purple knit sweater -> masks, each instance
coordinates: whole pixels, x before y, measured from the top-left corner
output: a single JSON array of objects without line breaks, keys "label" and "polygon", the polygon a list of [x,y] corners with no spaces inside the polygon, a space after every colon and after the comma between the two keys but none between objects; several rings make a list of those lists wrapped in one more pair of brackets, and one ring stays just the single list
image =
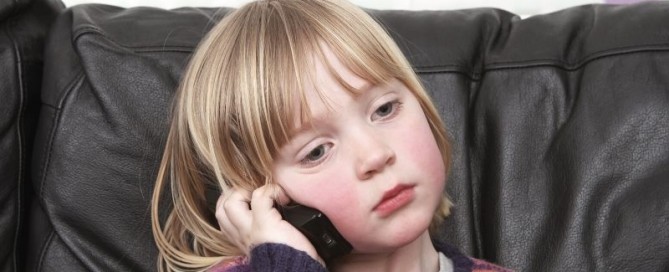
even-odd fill
[{"label": "purple knit sweater", "polygon": [[[302,271],[314,271],[327,272],[327,269],[314,259],[304,252],[283,244],[269,243],[264,243],[252,249],[250,259],[241,259],[234,263],[220,264],[211,269],[210,272],[267,272]],[[509,270],[478,259],[468,257],[463,254],[456,248],[447,244],[434,241],[435,249],[441,252],[453,262],[454,272],[509,272]]]}]

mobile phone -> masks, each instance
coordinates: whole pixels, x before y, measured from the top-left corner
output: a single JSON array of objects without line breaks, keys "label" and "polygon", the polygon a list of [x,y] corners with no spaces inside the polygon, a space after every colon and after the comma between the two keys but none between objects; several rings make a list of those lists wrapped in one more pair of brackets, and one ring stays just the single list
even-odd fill
[{"label": "mobile phone", "polygon": [[[312,244],[321,258],[326,262],[347,254],[352,251],[352,247],[350,243],[344,239],[327,217],[321,212],[315,209],[298,204],[284,205],[275,204],[275,208],[279,211],[283,218],[301,232]],[[213,214],[216,210],[216,203],[221,194],[220,188],[213,186],[207,186],[205,190],[205,198],[209,209]]]},{"label": "mobile phone", "polygon": [[281,206],[277,205],[278,210],[284,219],[299,230],[312,244],[321,258],[326,262],[336,258],[347,254],[351,252],[352,248],[351,244],[345,240],[326,216],[318,210],[298,204],[297,205]]}]

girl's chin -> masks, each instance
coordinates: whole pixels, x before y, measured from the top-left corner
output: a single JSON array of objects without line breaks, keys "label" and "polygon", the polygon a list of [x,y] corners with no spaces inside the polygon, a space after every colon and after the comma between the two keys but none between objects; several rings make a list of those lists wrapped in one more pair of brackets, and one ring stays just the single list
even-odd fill
[{"label": "girl's chin", "polygon": [[359,224],[350,224],[350,221],[343,225],[337,227],[343,235],[353,247],[356,252],[363,253],[378,253],[392,251],[396,250],[411,243],[425,235],[429,239],[429,233],[428,229],[433,218],[433,212],[423,212],[419,213],[415,212],[418,208],[408,209],[394,217],[375,222],[371,225],[363,226]]},{"label": "girl's chin", "polygon": [[374,239],[370,239],[370,236],[363,237],[364,241],[350,241],[354,248],[353,253],[363,254],[389,253],[395,251],[400,248],[408,245],[422,237],[423,234],[428,234],[427,226],[424,228],[419,228],[393,232],[382,235],[375,235]]}]

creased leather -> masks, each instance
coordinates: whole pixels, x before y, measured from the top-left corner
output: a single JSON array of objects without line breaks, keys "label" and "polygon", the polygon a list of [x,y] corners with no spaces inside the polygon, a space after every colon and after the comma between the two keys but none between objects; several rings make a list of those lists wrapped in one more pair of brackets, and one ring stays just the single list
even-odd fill
[{"label": "creased leather", "polygon": [[39,109],[39,95],[41,84],[44,40],[51,23],[62,6],[58,1],[37,1],[25,0],[15,1],[1,0],[0,5],[0,271],[22,271],[26,239],[29,187],[29,168],[32,145]]},{"label": "creased leather", "polygon": [[[480,9],[453,11],[368,11],[386,27],[416,69],[446,123],[454,148],[452,171],[446,189],[456,204],[453,212],[440,234],[468,254],[521,271],[669,271],[669,202],[665,201],[669,191],[669,58],[669,2],[656,2],[627,6],[589,5],[523,19],[502,10]],[[39,222],[49,222],[52,226],[35,225],[27,257],[40,260],[38,266],[62,271],[154,271],[156,251],[150,228],[149,206],[156,170],[165,139],[172,96],[188,58],[205,32],[229,10],[185,8],[171,11],[152,8],[121,8],[103,5],[85,5],[72,8],[58,18],[47,45],[42,106],[31,173],[42,213]],[[39,232],[53,231],[53,237]]]}]

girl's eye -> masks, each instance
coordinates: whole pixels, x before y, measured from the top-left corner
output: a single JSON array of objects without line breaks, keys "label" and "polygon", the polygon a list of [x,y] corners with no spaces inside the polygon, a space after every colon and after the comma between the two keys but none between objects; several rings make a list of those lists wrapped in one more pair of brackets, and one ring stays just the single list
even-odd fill
[{"label": "girl's eye", "polygon": [[331,148],[331,144],[322,144],[314,148],[299,162],[303,165],[309,166],[312,165],[319,163],[321,160],[329,150]]},{"label": "girl's eye", "polygon": [[377,108],[372,117],[372,120],[376,120],[381,118],[388,118],[397,113],[398,109],[401,104],[399,101],[391,101],[384,104]]}]

